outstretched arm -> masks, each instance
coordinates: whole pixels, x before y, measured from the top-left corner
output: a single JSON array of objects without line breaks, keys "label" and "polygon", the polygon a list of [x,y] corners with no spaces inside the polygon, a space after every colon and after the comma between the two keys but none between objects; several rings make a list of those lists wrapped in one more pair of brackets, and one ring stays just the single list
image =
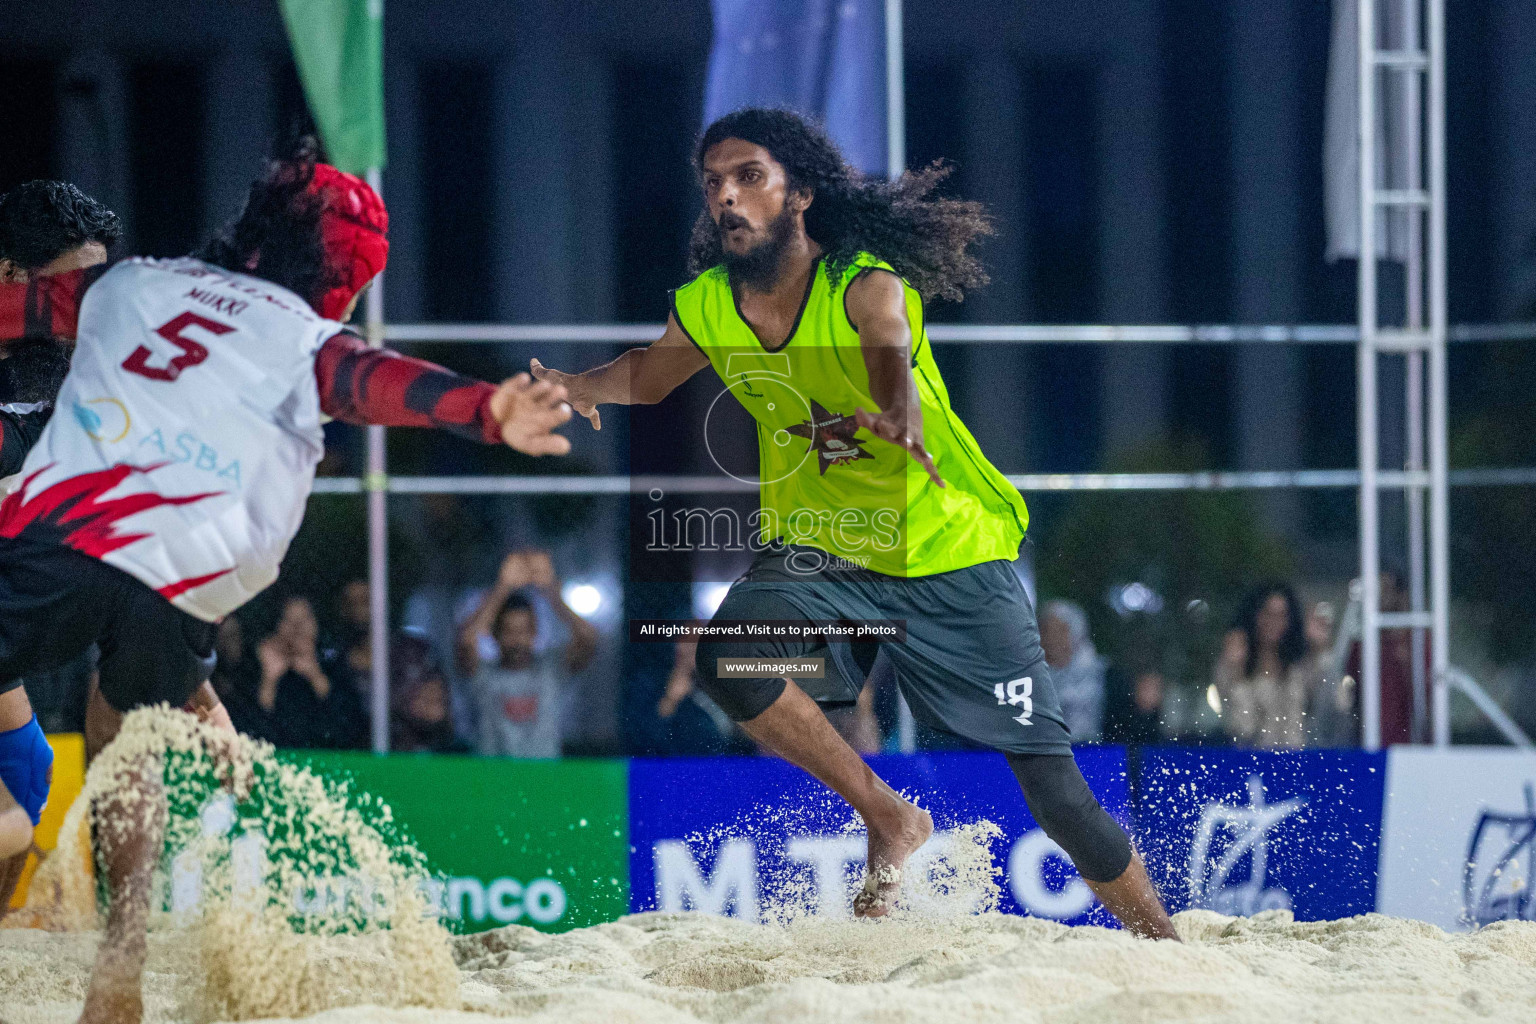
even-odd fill
[{"label": "outstretched arm", "polygon": [[708,359],[690,339],[673,317],[669,316],[664,336],[649,346],[628,350],[610,362],[579,374],[571,374],[545,367],[536,358],[531,361],[530,370],[539,381],[563,384],[567,390],[571,406],[590,421],[595,429],[601,429],[597,405],[610,403],[623,405],[652,404],[659,402],[708,363]]},{"label": "outstretched arm", "polygon": [[860,338],[860,346],[868,374],[871,396],[880,408],[877,413],[858,408],[855,413],[858,426],[871,432],[875,437],[904,448],[922,466],[937,486],[945,486],[924,446],[921,401],[911,369],[913,339],[908,319],[904,289],[901,280],[889,272],[875,271],[861,275],[848,288],[845,306]]},{"label": "outstretched arm", "polygon": [[489,444],[504,443],[529,455],[567,454],[570,441],[551,432],[571,417],[563,388],[535,381],[522,373],[496,386],[461,376],[435,364],[374,347],[347,331],[330,338],[321,348],[316,359],[316,374],[323,412],[346,423],[430,427]]}]

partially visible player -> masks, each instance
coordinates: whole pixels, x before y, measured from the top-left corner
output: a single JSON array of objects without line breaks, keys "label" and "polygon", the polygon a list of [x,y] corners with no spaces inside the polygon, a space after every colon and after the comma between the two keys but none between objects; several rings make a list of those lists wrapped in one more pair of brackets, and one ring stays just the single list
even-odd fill
[{"label": "partially visible player", "polygon": [[[342,325],[387,258],[387,215],[381,200],[362,180],[319,162],[308,139],[253,185],[241,217],[195,258],[125,260],[91,283],[74,309],[87,269],[10,287],[12,292],[48,282],[47,303],[0,294],[0,337],[41,330],[79,340],[58,404],[91,412],[52,419],[24,464],[22,486],[0,505],[0,730],[19,726],[16,678],[66,661],[95,641],[100,647],[99,685],[86,714],[87,753],[108,743],[133,707],[165,702],[229,729],[228,717],[208,681],[218,622],[271,584],[301,521],[323,447],[322,413],[350,422],[432,427],[535,455],[566,453],[570,442],[552,432],[570,418],[563,388],[518,375],[497,387],[366,344]],[[138,792],[107,797],[93,809],[111,906],[81,1020],[138,1022],[151,875],[160,847],[164,817],[135,811],[160,806],[158,774],[149,764],[132,773]]]},{"label": "partially visible player", "polygon": [[[112,211],[66,182],[39,180],[23,184],[0,196],[0,282],[21,285],[103,264],[121,233],[120,221]],[[58,393],[67,374],[74,340],[46,334],[0,348],[0,498],[19,484],[22,464],[53,414]],[[0,919],[5,916],[26,863],[32,827],[38,823],[51,778],[52,753],[28,705],[10,714],[12,720],[25,715],[25,724],[0,733],[0,836]],[[89,651],[60,671],[82,680],[90,677],[92,657]],[[19,705],[27,699],[20,689],[9,699]],[[17,818],[24,820],[26,841],[21,842]]]},{"label": "partially visible player", "polygon": [[110,247],[121,237],[122,225],[116,214],[68,182],[37,179],[17,186],[0,197],[0,284],[25,283],[34,278],[96,266],[106,261]]},{"label": "partially visible player", "polygon": [[[110,247],[121,237],[121,223],[115,213],[68,182],[35,179],[0,195],[0,284],[40,284],[31,291],[35,305],[49,290],[39,279],[105,265]],[[68,370],[73,338],[58,338],[45,330],[39,314],[27,338],[0,340],[0,465],[0,486],[17,471],[52,414],[55,401]],[[95,278],[82,274],[65,279],[82,288]],[[11,294],[24,296],[28,293],[11,290]],[[78,305],[77,295],[68,304]]]}]

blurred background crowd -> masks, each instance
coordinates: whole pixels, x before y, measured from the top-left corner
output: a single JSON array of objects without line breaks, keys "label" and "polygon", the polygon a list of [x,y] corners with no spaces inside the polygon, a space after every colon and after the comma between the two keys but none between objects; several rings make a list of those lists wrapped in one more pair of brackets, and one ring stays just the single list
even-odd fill
[{"label": "blurred background crowd", "polygon": [[[993,282],[961,304],[934,303],[933,324],[1353,324],[1356,262],[1329,243],[1324,155],[1337,3],[1194,0],[975,0],[962,19],[942,0],[905,0],[905,163],[954,162],[946,192],[986,203],[1000,227],[981,254]],[[392,257],[382,296],[387,323],[659,324],[679,283],[700,195],[689,152],[701,126],[714,25],[709,1],[388,0],[384,51]],[[1348,486],[1289,490],[1030,493],[1031,531],[1016,568],[1039,607],[1047,651],[1079,741],[1350,745],[1358,734],[1351,577],[1359,573],[1356,495]],[[659,582],[634,568],[643,497],[561,494],[390,494],[391,746],[521,756],[751,752],[751,748],[691,685],[690,653],[672,644],[628,642],[628,620],[707,618],[742,565],[698,561],[692,577]],[[189,252],[235,212],[272,139],[308,111],[277,5],[265,0],[202,4],[75,0],[63,18],[49,4],[13,4],[0,24],[0,192],[37,177],[70,180],[120,214],[122,252],[170,257]],[[1351,344],[936,344],[934,352],[960,416],[1004,473],[1346,470],[1358,465],[1353,345]],[[1449,346],[1449,444],[1452,471],[1536,466],[1536,191],[1536,5],[1524,0],[1447,5],[1448,305],[1452,325],[1500,324],[1502,340]],[[365,746],[371,733],[362,432],[330,424],[322,481],[276,589],[224,626],[217,682],[241,727],[286,746]],[[1530,732],[1536,728],[1536,530],[1531,530],[1532,485],[1452,488],[1451,656]],[[388,472],[396,478],[718,473],[699,435],[720,383],[704,373],[661,406],[606,415],[601,433],[573,423],[571,456],[544,462],[422,431],[389,431]],[[577,371],[617,355],[610,344],[395,341],[407,352],[491,380],[542,362]],[[1424,739],[1412,685],[1423,656],[1406,630],[1384,633],[1383,740]],[[901,744],[903,720],[889,678],[882,673],[842,724],[866,751]],[[1383,492],[1384,610],[1405,608],[1407,506],[1400,492]],[[91,673],[85,663],[28,685],[49,729],[76,725]],[[1382,438],[1405,437],[1403,361],[1382,362]],[[1499,740],[1459,695],[1450,707],[1457,742]],[[1381,259],[1383,316],[1405,303],[1405,265]],[[1384,439],[1382,466],[1403,468],[1407,451]]]},{"label": "blurred background crowd", "polygon": [[[617,616],[601,614],[606,597],[596,585],[563,580],[548,550],[520,547],[503,556],[489,585],[463,588],[451,597],[450,629],[434,629],[430,587],[406,595],[391,633],[389,728],[391,750],[531,758],[577,755],[690,755],[758,751],[694,683],[693,645],[687,642],[631,643]],[[1040,638],[1076,743],[1224,745],[1263,748],[1358,746],[1358,604],[1332,598],[1304,599],[1290,582],[1273,577],[1250,584],[1228,616],[1216,620],[1208,602],[1197,599],[1170,613],[1163,597],[1142,583],[1120,588],[1095,615],[1075,600],[1039,594]],[[240,730],[285,748],[368,749],[371,735],[370,585],[360,576],[323,589],[308,588],[302,575],[222,624],[214,684]],[[856,706],[831,712],[835,725],[862,752],[952,748],[960,741],[904,723],[894,676],[881,658]],[[1414,734],[1415,644],[1410,629],[1383,633],[1382,741],[1408,743]],[[44,726],[55,731],[78,730],[94,670],[88,661],[28,684]],[[706,617],[723,592],[723,583],[691,587],[691,609],[633,609],[635,618]],[[1381,578],[1384,609],[1404,608],[1408,596],[1397,573]],[[1426,649],[1419,648],[1419,686],[1429,675]]]}]

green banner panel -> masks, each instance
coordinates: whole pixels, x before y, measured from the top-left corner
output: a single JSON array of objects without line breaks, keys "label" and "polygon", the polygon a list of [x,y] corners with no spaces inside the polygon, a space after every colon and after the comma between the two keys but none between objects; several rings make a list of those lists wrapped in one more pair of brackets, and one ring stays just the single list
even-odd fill
[{"label": "green banner panel", "polygon": [[622,761],[578,760],[540,761],[409,754],[380,757],[365,753],[293,751],[280,754],[385,800],[398,826],[425,853],[431,869],[441,875],[441,887],[433,886],[447,924],[455,930],[478,931],[515,923],[551,932],[615,920],[629,909],[627,793],[627,764]]}]

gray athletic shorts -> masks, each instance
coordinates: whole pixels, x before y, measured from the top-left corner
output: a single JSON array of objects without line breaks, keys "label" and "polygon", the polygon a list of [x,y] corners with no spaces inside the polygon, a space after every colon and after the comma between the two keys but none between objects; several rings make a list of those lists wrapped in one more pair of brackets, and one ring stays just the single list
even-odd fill
[{"label": "gray athletic shorts", "polygon": [[[999,560],[930,576],[899,579],[856,567],[828,565],[825,553],[805,547],[777,547],[761,553],[747,573],[734,583],[712,621],[778,619],[786,602],[808,620],[904,620],[906,640],[878,642],[916,719],[928,726],[1004,752],[1027,754],[1070,754],[1070,738],[1042,650],[1034,610],[1010,563]],[[745,641],[700,644],[700,672],[716,675],[702,660],[717,654],[766,658],[826,657],[825,678],[795,681],[824,706],[854,702],[874,661],[876,643]]]}]

